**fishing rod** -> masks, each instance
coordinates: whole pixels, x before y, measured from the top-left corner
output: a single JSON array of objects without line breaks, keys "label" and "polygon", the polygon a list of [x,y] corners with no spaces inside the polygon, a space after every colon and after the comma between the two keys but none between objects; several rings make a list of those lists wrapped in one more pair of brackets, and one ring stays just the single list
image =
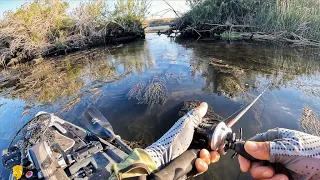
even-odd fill
[{"label": "fishing rod", "polygon": [[247,112],[266,91],[270,86],[269,84],[254,100],[241,111],[231,120],[226,124],[225,122],[221,122],[216,125],[213,125],[211,128],[207,129],[197,129],[198,133],[205,136],[209,146],[211,150],[216,151],[217,151],[222,154],[225,154],[227,150],[231,149],[235,151],[236,152],[233,156],[233,157],[237,155],[238,154],[242,155],[248,159],[254,161],[258,161],[245,152],[244,147],[244,141],[242,141],[242,128],[240,128],[239,133],[239,137],[236,137],[236,136],[235,132],[234,134],[231,128],[234,124],[238,122],[241,117]]},{"label": "fishing rod", "polygon": [[[232,155],[232,158],[239,154],[249,160],[257,162],[261,160],[256,159],[246,152],[244,148],[245,141],[242,140],[242,128],[240,128],[238,138],[231,128],[256,102],[265,92],[270,86],[269,84],[261,93],[234,118],[227,123],[221,122],[216,125],[212,125],[209,129],[204,129],[200,128],[196,129],[196,132],[204,136],[208,144],[210,150],[217,151],[221,154],[225,155],[227,150],[231,149],[236,152]],[[174,179],[178,179],[186,175],[193,169],[195,161],[198,157],[200,149],[190,149],[185,152],[178,157],[173,160],[170,164],[160,171],[154,174],[151,179],[161,180]]]},{"label": "fishing rod", "polygon": [[270,86],[269,84],[253,101],[244,109],[233,119],[230,121],[228,121],[230,122],[226,125],[230,128],[245,114],[255,103],[265,92]]}]

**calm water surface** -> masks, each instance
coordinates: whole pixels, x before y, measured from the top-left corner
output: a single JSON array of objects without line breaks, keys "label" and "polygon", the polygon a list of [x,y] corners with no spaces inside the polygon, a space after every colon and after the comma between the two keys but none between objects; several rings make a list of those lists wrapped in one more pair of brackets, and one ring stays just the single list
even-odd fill
[{"label": "calm water surface", "polygon": [[[99,48],[51,59],[43,60],[16,68],[2,71],[0,75],[1,86],[0,109],[0,150],[4,149],[21,126],[29,120],[40,110],[54,113],[67,120],[81,126],[81,114],[89,106],[97,107],[113,125],[115,132],[125,139],[139,141],[143,140],[149,144],[155,141],[173,125],[177,118],[181,102],[185,100],[198,100],[208,102],[218,114],[225,118],[247,104],[265,88],[268,84],[272,84],[271,88],[241,120],[233,129],[237,132],[239,128],[244,128],[244,139],[249,138],[259,132],[263,132],[270,128],[281,127],[298,129],[303,107],[307,105],[316,111],[320,111],[320,87],[319,72],[320,58],[317,50],[288,47],[272,44],[245,42],[197,42],[193,41],[181,42],[162,36],[148,34],[145,40],[114,48]],[[158,104],[151,106],[140,104],[135,99],[127,100],[126,95],[132,86],[139,82],[149,83],[154,76],[162,79],[168,91],[167,99],[163,105]],[[232,152],[221,158],[218,163],[211,165],[210,170],[206,173],[197,177],[197,179],[221,179],[232,180],[236,179],[239,173],[239,166],[236,159],[230,159]],[[7,173],[0,164],[2,179],[6,179]],[[241,174],[239,179],[250,179],[248,174]]]}]

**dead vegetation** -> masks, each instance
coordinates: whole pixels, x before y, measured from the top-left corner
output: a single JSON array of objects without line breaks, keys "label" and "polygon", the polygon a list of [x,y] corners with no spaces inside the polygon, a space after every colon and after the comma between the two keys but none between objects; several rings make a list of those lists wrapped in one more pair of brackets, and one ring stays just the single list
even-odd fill
[{"label": "dead vegetation", "polygon": [[166,84],[167,83],[180,83],[181,79],[179,76],[173,73],[166,73],[164,78],[163,78],[159,76],[153,76],[149,83],[148,82],[147,86],[145,82],[139,82],[132,86],[126,96],[127,99],[128,97],[128,100],[133,99],[137,100],[139,105],[140,104],[145,104],[151,107],[154,105],[158,104],[163,105],[165,102],[167,98],[168,94],[168,90]]},{"label": "dead vegetation", "polygon": [[137,99],[135,100],[141,101],[142,99],[145,87],[146,86],[144,82],[138,82],[137,84],[133,85],[129,91],[126,96],[129,99],[127,100],[133,99]]},{"label": "dead vegetation", "polygon": [[83,2],[69,13],[67,13],[68,3],[58,0],[36,0],[33,2],[25,4],[15,12],[6,12],[4,19],[0,21],[0,59],[3,66],[9,63],[17,63],[23,61],[27,61],[38,57],[61,54],[94,46],[104,45],[117,42],[129,40],[139,37],[144,37],[144,33],[141,24],[147,12],[148,3],[144,0],[140,1],[124,0],[120,0],[116,3],[114,11],[110,11],[105,0]]},{"label": "dead vegetation", "polygon": [[165,73],[165,75],[167,82],[174,83],[179,83],[177,84],[181,83],[181,78],[177,75],[174,73]]},{"label": "dead vegetation", "polygon": [[275,41],[280,41],[302,46],[300,45],[320,46],[320,10],[319,1],[315,0],[268,0],[264,1],[248,0],[245,1],[241,0],[198,0],[190,2],[191,10],[178,18],[168,32],[169,36],[175,30],[180,31],[180,37],[194,37],[200,39],[219,39],[223,38],[232,39],[243,39]]},{"label": "dead vegetation", "polygon": [[168,92],[167,88],[162,79],[156,76],[154,76],[150,83],[146,88],[145,92],[142,98],[139,102],[139,104],[146,104],[151,107],[156,104],[161,104],[162,106],[165,102],[168,94]]},{"label": "dead vegetation", "polygon": [[[186,100],[188,101],[184,101],[181,103],[181,107],[178,113],[179,118],[180,117],[184,116],[187,112],[197,107],[201,104],[201,101],[197,100]],[[223,120],[223,118],[216,113],[214,111],[212,107],[210,106],[209,105],[206,115],[204,117],[205,121],[210,122],[218,122]]]},{"label": "dead vegetation", "polygon": [[[61,111],[68,111],[80,103],[85,95],[89,93],[90,103],[96,103],[104,94],[102,87],[106,84],[120,80],[132,73],[140,73],[145,69],[150,68],[154,65],[152,59],[148,53],[148,48],[133,48],[129,53],[127,47],[113,49],[99,48],[93,48],[89,50],[76,52],[64,57],[29,62],[1,71],[0,88],[1,95],[7,98],[19,98],[31,105],[40,104],[54,104],[61,101]],[[126,69],[120,72],[116,67],[126,67]],[[134,42],[132,47],[136,47],[134,44],[140,42]],[[116,55],[121,53],[121,56]],[[131,58],[136,56],[136,58]]]}]

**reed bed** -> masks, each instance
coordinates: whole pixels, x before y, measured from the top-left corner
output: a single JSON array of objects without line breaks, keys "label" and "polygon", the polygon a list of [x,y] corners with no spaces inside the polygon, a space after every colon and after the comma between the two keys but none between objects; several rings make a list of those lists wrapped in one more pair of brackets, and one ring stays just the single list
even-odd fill
[{"label": "reed bed", "polygon": [[182,35],[184,34],[198,36],[199,38],[219,36],[224,33],[224,35],[242,32],[250,32],[249,36],[244,34],[243,38],[258,39],[276,41],[284,41],[298,45],[307,45],[320,46],[320,1],[316,0],[267,0],[263,1],[255,0],[195,0],[189,1],[192,9],[176,21],[174,28],[180,30]]}]

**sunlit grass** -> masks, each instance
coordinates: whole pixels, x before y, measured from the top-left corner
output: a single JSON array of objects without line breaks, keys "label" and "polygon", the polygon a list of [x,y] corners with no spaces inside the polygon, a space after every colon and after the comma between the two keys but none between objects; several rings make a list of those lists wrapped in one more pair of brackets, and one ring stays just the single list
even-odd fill
[{"label": "sunlit grass", "polygon": [[58,54],[73,49],[79,49],[91,46],[105,44],[110,41],[110,38],[119,37],[130,34],[141,34],[143,31],[141,23],[146,16],[148,4],[146,0],[117,0],[114,10],[108,7],[106,0],[94,1],[87,1],[83,2],[77,7],[73,9],[68,14],[68,3],[62,0],[50,1],[35,0],[34,2],[28,2],[16,11],[7,11],[4,16],[4,19],[0,21],[0,61],[3,65],[7,65],[12,58],[17,61],[28,60],[41,56],[46,56],[50,54]]},{"label": "sunlit grass", "polygon": [[292,39],[307,39],[320,41],[320,1],[316,0],[268,0],[264,1],[252,0],[204,0],[202,3],[194,4],[189,12],[184,15],[182,19],[185,25],[190,25],[194,26],[209,23],[223,24],[246,25],[254,26],[255,31],[270,33],[280,33],[285,37]]}]

